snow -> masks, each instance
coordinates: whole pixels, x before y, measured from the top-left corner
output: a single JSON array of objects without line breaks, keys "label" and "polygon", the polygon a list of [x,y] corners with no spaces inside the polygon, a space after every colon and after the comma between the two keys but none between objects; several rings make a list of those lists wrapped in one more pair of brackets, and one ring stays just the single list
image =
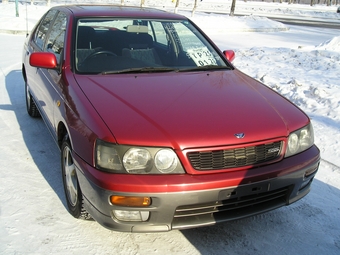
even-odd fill
[{"label": "snow", "polygon": [[[44,5],[31,5],[19,4],[20,17],[15,17],[15,5],[0,3],[0,70],[0,254],[340,254],[340,56],[340,29],[288,26],[255,14],[290,15],[314,19],[325,19],[340,23],[340,14],[335,13],[336,7],[319,5],[312,7],[306,5],[270,3],[237,2],[235,10],[251,15],[237,17],[196,11],[192,18],[190,9],[193,1],[181,0],[183,8],[178,11],[193,19],[213,40],[221,50],[234,49],[236,53],[235,66],[285,96],[306,112],[311,118],[314,126],[315,142],[320,149],[322,158],[320,167],[310,193],[306,197],[292,205],[257,216],[209,227],[163,233],[133,234],[109,231],[95,222],[76,220],[67,212],[60,171],[59,152],[41,119],[31,119],[26,114],[23,82],[21,74],[21,52],[26,30],[26,7],[29,31],[47,9]],[[201,9],[221,9],[232,2],[221,0],[204,0],[199,3]],[[146,1],[146,5],[173,11],[175,5],[169,0]],[[139,4],[138,0],[126,1],[127,4]]]}]

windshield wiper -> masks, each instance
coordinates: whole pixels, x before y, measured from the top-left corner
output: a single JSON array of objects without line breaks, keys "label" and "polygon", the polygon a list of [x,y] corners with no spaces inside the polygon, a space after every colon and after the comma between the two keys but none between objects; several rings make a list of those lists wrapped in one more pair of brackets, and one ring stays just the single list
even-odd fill
[{"label": "windshield wiper", "polygon": [[181,69],[177,68],[165,67],[149,67],[133,68],[129,68],[120,70],[116,70],[100,72],[104,75],[111,74],[132,73],[137,73],[158,72],[181,72],[200,71],[221,70],[226,70],[224,69],[230,70],[230,67],[226,66],[208,65],[204,66],[200,66],[187,68]]},{"label": "windshield wiper", "polygon": [[178,72],[184,72],[197,71],[201,71],[218,70],[223,70],[225,69],[230,70],[230,67],[228,66],[223,66],[211,65],[207,65],[205,66],[199,66],[190,68],[180,69],[179,68]]},{"label": "windshield wiper", "polygon": [[153,72],[167,72],[178,71],[178,69],[166,67],[144,67],[140,68],[130,68],[121,70],[107,71],[102,72],[101,74],[105,75],[108,74],[112,74],[129,73],[136,73]]}]

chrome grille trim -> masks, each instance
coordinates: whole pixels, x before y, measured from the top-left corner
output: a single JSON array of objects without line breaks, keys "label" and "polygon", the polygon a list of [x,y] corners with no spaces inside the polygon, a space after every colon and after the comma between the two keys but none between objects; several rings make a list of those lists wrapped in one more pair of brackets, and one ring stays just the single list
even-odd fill
[{"label": "chrome grille trim", "polygon": [[273,161],[279,157],[282,149],[282,141],[275,142],[254,146],[233,149],[223,150],[201,151],[193,152],[189,152],[188,155],[189,160],[193,168],[197,170],[216,170],[232,168],[260,164],[266,162]]}]

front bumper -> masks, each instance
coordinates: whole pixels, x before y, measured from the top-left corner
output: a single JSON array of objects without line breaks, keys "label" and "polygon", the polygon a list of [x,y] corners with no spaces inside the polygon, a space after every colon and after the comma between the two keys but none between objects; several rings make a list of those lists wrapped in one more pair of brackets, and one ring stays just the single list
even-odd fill
[{"label": "front bumper", "polygon": [[[293,157],[287,158],[274,164],[244,171],[239,171],[238,176],[233,173],[226,173],[194,176],[184,175],[152,176],[121,175],[109,174],[117,177],[116,184],[112,184],[113,180],[105,182],[102,173],[92,168],[75,155],[79,182],[84,195],[86,208],[96,221],[105,227],[114,230],[128,232],[157,232],[211,225],[220,222],[242,218],[265,212],[294,202],[308,194],[313,179],[319,166],[320,156],[318,148],[314,146],[308,150]],[[130,196],[150,196],[153,202],[149,207],[138,208],[113,206],[109,201],[109,197],[113,195]],[[148,211],[149,215],[148,220],[143,222],[130,222],[117,220],[113,215],[112,210]]]}]

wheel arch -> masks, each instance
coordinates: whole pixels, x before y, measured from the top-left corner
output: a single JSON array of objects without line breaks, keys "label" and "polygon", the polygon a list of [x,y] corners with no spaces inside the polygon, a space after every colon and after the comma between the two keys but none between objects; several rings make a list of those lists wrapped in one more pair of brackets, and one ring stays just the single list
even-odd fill
[{"label": "wheel arch", "polygon": [[26,65],[22,64],[22,75],[25,82],[27,82],[27,78],[25,66]]},{"label": "wheel arch", "polygon": [[[65,136],[69,136],[69,133],[67,129],[65,124],[61,121],[58,123],[57,132],[57,140],[59,148],[61,149],[62,143],[65,137]],[[71,143],[71,140],[68,138],[70,142]],[[71,145],[72,147],[72,144],[70,144]]]}]

